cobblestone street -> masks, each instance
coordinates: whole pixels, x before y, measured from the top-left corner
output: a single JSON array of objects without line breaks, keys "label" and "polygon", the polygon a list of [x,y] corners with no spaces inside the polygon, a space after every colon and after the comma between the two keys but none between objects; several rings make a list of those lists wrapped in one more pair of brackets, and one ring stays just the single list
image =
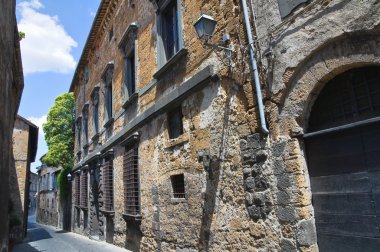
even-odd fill
[{"label": "cobblestone street", "polygon": [[120,251],[127,252],[129,251],[103,242],[91,240],[86,237],[69,232],[64,231],[56,228],[44,225],[36,224],[35,219],[35,215],[29,215],[27,236],[22,243],[16,245],[12,251],[15,252],[34,252],[38,251],[51,252],[85,252],[100,251],[105,252],[112,251],[116,252]]}]

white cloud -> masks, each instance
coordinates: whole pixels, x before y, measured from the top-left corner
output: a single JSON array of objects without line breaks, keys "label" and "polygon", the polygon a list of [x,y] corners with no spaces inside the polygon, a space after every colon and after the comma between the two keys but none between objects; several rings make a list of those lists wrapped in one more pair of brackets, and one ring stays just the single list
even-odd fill
[{"label": "white cloud", "polygon": [[21,42],[21,49],[24,73],[47,72],[51,72],[68,73],[74,70],[76,65],[76,61],[71,53],[72,48],[77,46],[77,42],[66,32],[64,28],[59,22],[58,16],[50,16],[37,11],[44,7],[38,0],[22,1],[18,5],[18,10],[20,14],[20,19],[18,25],[19,30],[25,33],[25,37]]},{"label": "white cloud", "polygon": [[26,119],[30,121],[34,124],[39,127],[39,134],[43,136],[43,131],[42,127],[45,122],[46,124],[47,116],[48,115],[44,115],[40,117],[30,117]]}]

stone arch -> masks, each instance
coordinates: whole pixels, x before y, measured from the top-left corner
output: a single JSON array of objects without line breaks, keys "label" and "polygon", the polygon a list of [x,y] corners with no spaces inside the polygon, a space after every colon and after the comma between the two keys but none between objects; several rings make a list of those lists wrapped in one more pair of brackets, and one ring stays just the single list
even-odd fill
[{"label": "stone arch", "polygon": [[[286,171],[291,172],[289,176],[294,178],[294,182],[292,190],[296,191],[298,195],[293,196],[293,201],[298,202],[307,209],[308,213],[298,211],[298,216],[297,233],[302,229],[302,225],[309,225],[310,230],[315,230],[314,213],[314,207],[311,199],[312,195],[310,181],[303,140],[297,137],[301,136],[303,132],[307,132],[310,113],[315,101],[323,88],[327,83],[335,77],[350,69],[368,66],[380,66],[380,36],[375,34],[357,34],[344,35],[334,39],[330,42],[322,46],[308,57],[295,69],[291,69],[292,75],[285,84],[286,89],[281,92],[280,104],[277,118],[279,130],[272,137],[276,146],[276,142],[285,142],[283,150],[280,155],[281,159],[285,161],[283,164]],[[316,243],[316,238],[309,243],[297,237],[297,243],[301,246],[309,246]]]},{"label": "stone arch", "polygon": [[282,96],[283,104],[280,110],[279,117],[282,127],[281,135],[287,135],[295,128],[301,128],[306,131],[310,112],[315,100],[325,84],[336,76],[350,69],[366,66],[375,65],[380,65],[380,36],[372,34],[357,34],[353,35],[344,35],[323,46],[317,50],[310,56],[304,60],[294,72],[287,85],[288,89],[284,91]]}]

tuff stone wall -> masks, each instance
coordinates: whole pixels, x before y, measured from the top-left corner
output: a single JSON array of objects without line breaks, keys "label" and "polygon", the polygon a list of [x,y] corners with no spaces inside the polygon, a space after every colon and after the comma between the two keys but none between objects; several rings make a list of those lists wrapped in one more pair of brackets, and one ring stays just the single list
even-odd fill
[{"label": "tuff stone wall", "polygon": [[[260,133],[256,103],[252,86],[246,38],[240,1],[180,0],[184,46],[188,51],[169,70],[157,79],[152,77],[157,70],[157,36],[155,13],[150,1],[112,1],[94,41],[88,48],[89,52],[83,61],[90,64],[90,79],[86,85],[83,81],[83,67],[79,66],[77,80],[73,84],[78,116],[96,84],[102,82],[100,78],[107,62],[114,61],[113,103],[114,121],[108,130],[101,127],[105,124],[104,107],[100,107],[101,130],[99,140],[89,141],[89,152],[76,160],[75,169],[79,170],[88,165],[99,172],[99,193],[103,194],[101,171],[102,155],[112,147],[113,153],[113,166],[114,212],[104,214],[89,204],[91,225],[85,227],[85,210],[73,208],[74,231],[91,236],[91,226],[97,215],[98,238],[135,251],[318,251],[310,186],[302,139],[299,138],[307,128],[307,114],[317,93],[326,81],[345,69],[360,64],[372,64],[378,62],[378,25],[376,1],[368,1],[358,7],[348,1],[311,1],[296,8],[291,15],[281,19],[277,1],[253,1],[257,19],[256,42],[267,117],[271,132],[268,137]],[[123,147],[119,143],[136,132],[139,133],[139,163],[141,220],[129,220],[124,217]],[[136,20],[139,25],[137,35],[137,80],[138,98],[122,109],[125,98],[123,84],[123,56],[117,45],[128,25]],[[218,43],[224,30],[231,35],[231,44],[235,51],[232,66],[228,66],[222,52],[210,50],[196,36],[193,25],[201,13],[206,13],[218,20],[217,30],[211,42]],[[215,75],[197,89],[150,117],[145,116],[173,97],[172,92],[178,92],[209,65]],[[167,110],[179,104],[182,108],[184,133],[176,139],[169,140],[167,125]],[[186,199],[174,199],[170,176],[184,173]],[[136,118],[144,118],[143,122],[132,128]],[[114,28],[114,37],[109,41],[108,30]],[[330,20],[337,20],[337,26],[328,26]],[[90,137],[94,130],[90,122]],[[94,194],[89,190],[90,202]],[[100,93],[106,91],[100,84]],[[361,37],[354,34],[366,34]]]},{"label": "tuff stone wall", "polygon": [[[323,86],[330,80],[339,74],[352,68],[371,65],[379,65],[379,21],[377,17],[379,13],[379,1],[366,1],[359,3],[352,1],[310,1],[293,9],[289,15],[285,17],[280,16],[278,3],[283,1],[257,1],[253,1],[256,14],[257,41],[262,77],[266,80],[265,97],[266,114],[268,119],[271,133],[266,140],[266,179],[269,179],[271,199],[273,203],[273,210],[280,224],[278,236],[280,248],[285,251],[318,251],[314,218],[314,212],[307,163],[302,135],[307,132],[309,114],[313,104]],[[248,156],[260,156],[259,152],[248,147],[250,142],[255,142],[257,137],[253,136],[241,139],[241,143],[248,148]],[[255,194],[246,196],[246,202],[252,201],[256,210]],[[255,165],[245,171],[250,175],[251,170],[255,171]],[[255,180],[248,177],[244,182],[249,184]]]},{"label": "tuff stone wall", "polygon": [[15,122],[13,133],[13,154],[15,161],[15,170],[11,169],[9,174],[10,188],[10,198],[13,204],[14,213],[17,217],[21,223],[20,227],[23,227],[20,229],[16,228],[14,231],[10,230],[11,236],[19,240],[23,238],[24,234],[26,231],[24,228],[26,226],[25,221],[25,214],[27,217],[28,207],[28,191],[26,191],[26,188],[29,184],[29,133],[29,125],[22,120],[17,118]]},{"label": "tuff stone wall", "polygon": [[22,70],[19,46],[15,15],[15,1],[5,1],[2,5],[0,12],[0,23],[2,34],[0,41],[0,48],[3,48],[0,59],[0,91],[0,106],[3,111],[0,119],[0,130],[1,134],[0,141],[0,147],[2,151],[0,153],[0,176],[1,180],[0,187],[1,194],[0,199],[0,222],[5,224],[0,230],[0,251],[8,251],[8,210],[9,184],[8,180],[10,167],[14,167],[12,148],[12,135],[14,122],[22,92],[23,86]]}]

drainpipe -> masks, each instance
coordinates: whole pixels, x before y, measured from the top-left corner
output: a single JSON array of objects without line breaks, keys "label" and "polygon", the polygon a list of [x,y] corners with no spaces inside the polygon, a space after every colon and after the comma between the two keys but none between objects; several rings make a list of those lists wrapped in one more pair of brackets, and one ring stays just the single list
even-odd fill
[{"label": "drainpipe", "polygon": [[[252,69],[252,77],[254,78],[256,93],[256,95],[258,106],[260,118],[261,129],[262,133],[268,135],[269,131],[266,124],[264,112],[264,107],[263,103],[259,77],[258,73],[257,64],[254,47],[253,37],[251,31],[251,27],[249,19],[248,10],[246,0],[242,0],[242,4],[245,22],[250,51],[250,57]],[[254,16],[254,13],[251,14]],[[252,9],[253,11],[253,7],[252,5]]]}]

